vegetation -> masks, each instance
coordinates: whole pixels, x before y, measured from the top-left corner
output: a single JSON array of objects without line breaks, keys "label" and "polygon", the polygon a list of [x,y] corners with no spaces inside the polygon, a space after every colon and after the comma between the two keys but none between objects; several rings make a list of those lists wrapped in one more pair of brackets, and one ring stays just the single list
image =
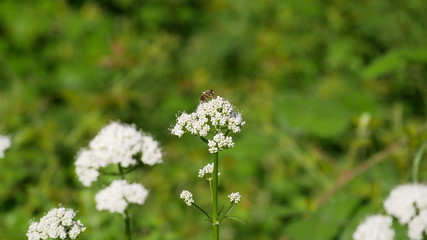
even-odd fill
[{"label": "vegetation", "polygon": [[[210,227],[195,208],[188,208],[179,197],[181,191],[189,186],[195,196],[205,193],[205,183],[197,180],[197,170],[208,164],[205,144],[185,135],[179,140],[169,132],[179,111],[191,112],[197,106],[201,92],[210,89],[239,107],[246,122],[241,134],[235,136],[235,148],[221,152],[221,176],[227,179],[227,185],[220,184],[219,202],[227,202],[227,194],[238,189],[243,198],[232,214],[246,223],[226,221],[221,225],[221,239],[284,239],[306,240],[348,239],[367,214],[381,213],[383,200],[395,185],[410,182],[414,154],[427,139],[427,14],[427,0],[394,1],[380,0],[371,1],[223,0],[200,1],[190,0],[54,0],[25,1],[1,0],[0,7],[0,133],[12,136],[12,145],[0,162],[0,240],[23,240],[31,218],[38,218],[58,204],[78,210],[79,219],[87,228],[80,239],[117,239],[123,231],[123,219],[106,212],[98,212],[95,207],[95,188],[84,188],[77,179],[74,164],[78,151],[87,144],[103,126],[114,120],[135,124],[161,142],[165,162],[136,173],[131,181],[141,183],[151,191],[144,205],[132,207],[133,239],[210,239]],[[420,162],[419,182],[427,180],[427,164],[425,160]],[[209,207],[209,198],[205,199],[197,203]]]}]

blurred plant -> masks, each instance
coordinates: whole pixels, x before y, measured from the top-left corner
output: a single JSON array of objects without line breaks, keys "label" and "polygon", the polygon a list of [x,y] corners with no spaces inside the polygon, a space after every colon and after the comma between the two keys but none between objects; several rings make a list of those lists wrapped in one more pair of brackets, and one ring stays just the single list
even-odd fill
[{"label": "blurred plant", "polygon": [[370,239],[383,240],[392,240],[396,234],[392,228],[392,218],[389,216],[378,215],[374,215],[366,218],[366,219],[363,223],[359,225],[354,234],[353,237],[356,240],[366,240]]},{"label": "blurred plant", "polygon": [[417,152],[413,160],[414,164],[412,172],[412,178],[414,182],[397,186],[390,193],[383,203],[385,211],[390,216],[380,216],[378,215],[367,217],[365,221],[359,225],[353,235],[354,240],[372,240],[377,239],[386,240],[390,240],[394,239],[395,232],[392,228],[392,217],[396,218],[401,225],[407,225],[408,229],[407,235],[410,240],[424,240],[427,235],[427,185],[418,183],[418,173],[421,157],[427,143],[424,143]]},{"label": "blurred plant", "polygon": [[8,136],[4,136],[0,135],[0,158],[3,158],[4,156],[5,149],[6,151],[11,145],[11,141],[9,137]]},{"label": "blurred plant", "polygon": [[46,215],[41,218],[39,222],[32,221],[28,230],[27,234],[26,234],[29,240],[49,239],[53,238],[66,239],[76,239],[86,228],[80,221],[75,219],[76,213],[73,209],[69,209],[61,207],[59,208],[55,208],[50,210]]},{"label": "blurred plant", "polygon": [[228,101],[219,96],[214,98],[212,89],[204,92],[200,98],[200,103],[197,107],[196,111],[189,114],[185,112],[178,116],[176,124],[171,130],[172,134],[180,137],[187,132],[200,137],[209,147],[209,151],[213,156],[213,163],[208,164],[199,171],[199,177],[208,180],[210,188],[212,200],[212,214],[210,215],[195,203],[192,193],[186,190],[183,191],[180,196],[188,206],[194,206],[204,214],[212,225],[212,240],[219,240],[219,226],[222,220],[229,218],[228,214],[235,204],[239,202],[241,197],[238,192],[229,194],[230,201],[230,205],[225,212],[218,211],[218,189],[219,163],[219,152],[225,149],[232,148],[234,144],[232,137],[227,135],[231,132],[236,133],[241,132],[241,127],[245,124],[241,115],[233,105]]},{"label": "blurred plant", "polygon": [[[75,163],[77,176],[84,186],[89,186],[97,179],[100,174],[116,176],[120,177],[120,180],[115,180],[107,187],[97,193],[95,197],[97,210],[106,210],[112,213],[119,213],[123,216],[125,223],[125,228],[127,239],[131,240],[131,218],[127,208],[130,203],[142,205],[148,195],[148,191],[141,184],[135,183],[129,184],[126,180],[126,175],[146,164],[150,166],[162,162],[162,154],[158,142],[154,140],[151,136],[137,130],[134,125],[128,125],[117,122],[113,122],[103,128],[95,138],[89,143],[89,147],[80,151]],[[107,172],[102,169],[112,164],[117,165],[117,172]],[[134,158],[139,155],[139,160]]]}]

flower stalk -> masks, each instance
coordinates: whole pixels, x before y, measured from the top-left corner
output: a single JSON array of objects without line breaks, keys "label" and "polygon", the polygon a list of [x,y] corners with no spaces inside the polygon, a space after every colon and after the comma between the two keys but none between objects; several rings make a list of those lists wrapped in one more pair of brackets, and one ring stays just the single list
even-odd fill
[{"label": "flower stalk", "polygon": [[132,240],[131,232],[131,228],[130,217],[128,210],[126,208],[125,212],[124,221],[125,221],[125,225],[127,240]]},{"label": "flower stalk", "polygon": [[218,240],[219,238],[219,226],[218,205],[218,165],[219,167],[218,160],[219,156],[218,152],[217,152],[213,154],[214,156],[214,168],[213,172],[212,189],[212,201],[213,205],[212,210],[212,234],[213,232],[212,239],[214,240]]},{"label": "flower stalk", "polygon": [[[124,210],[124,216],[123,214],[125,225],[125,231],[127,240],[131,240],[132,239],[131,232],[131,225],[130,223],[131,221],[129,213],[127,209]],[[123,168],[119,163],[118,165],[119,172],[120,174],[120,178],[123,180],[125,180],[125,174],[126,174]]]}]

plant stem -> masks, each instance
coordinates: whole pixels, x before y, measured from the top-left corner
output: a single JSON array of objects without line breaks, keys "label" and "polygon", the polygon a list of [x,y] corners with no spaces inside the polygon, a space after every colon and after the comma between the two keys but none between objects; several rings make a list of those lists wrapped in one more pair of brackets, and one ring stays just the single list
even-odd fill
[{"label": "plant stem", "polygon": [[234,203],[231,203],[231,204],[224,214],[222,216],[220,220],[225,219],[223,218],[227,217],[227,215],[233,207],[234,205]]},{"label": "plant stem", "polygon": [[418,175],[420,163],[422,159],[424,151],[427,145],[427,141],[423,143],[416,153],[413,162],[412,177],[412,181],[415,183],[419,182],[418,181]]},{"label": "plant stem", "polygon": [[[127,240],[131,240],[132,239],[131,234],[131,226],[130,221],[131,223],[130,216],[127,209],[125,209],[124,222],[125,220],[125,230],[127,238]],[[124,180],[125,180],[125,174],[124,170],[120,164],[119,162],[118,166],[120,174],[121,179]]]},{"label": "plant stem", "polygon": [[213,233],[212,238],[214,240],[219,240],[219,233],[218,204],[218,164],[218,152],[214,154],[214,169],[213,174],[212,195],[212,201],[213,205],[212,210],[212,229]]},{"label": "plant stem", "polygon": [[128,212],[126,208],[125,213],[125,224],[126,230],[127,240],[131,240],[132,239],[131,234],[131,230],[130,217]]},{"label": "plant stem", "polygon": [[120,164],[119,162],[118,165],[118,166],[120,174],[121,179],[124,180],[125,178],[125,174],[123,169],[121,165]]},{"label": "plant stem", "polygon": [[195,203],[193,201],[192,206],[194,206],[198,209],[204,214],[205,214],[205,216],[209,219],[207,220],[212,221],[211,217],[201,208]]}]

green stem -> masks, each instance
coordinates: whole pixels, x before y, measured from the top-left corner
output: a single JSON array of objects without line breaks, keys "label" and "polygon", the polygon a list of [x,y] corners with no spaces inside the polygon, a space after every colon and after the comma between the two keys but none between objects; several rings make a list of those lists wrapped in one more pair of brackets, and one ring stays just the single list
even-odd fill
[{"label": "green stem", "polygon": [[[124,213],[125,229],[126,234],[127,238],[127,240],[131,240],[132,239],[131,232],[131,221],[130,216],[127,209],[126,209]],[[126,174],[122,166],[118,162],[119,173],[120,171],[120,176],[122,180],[125,180],[125,174]]]},{"label": "green stem", "polygon": [[231,203],[230,207],[229,207],[225,213],[224,213],[220,219],[221,222],[226,216],[227,218],[227,215],[233,207],[234,205],[234,203]]},{"label": "green stem", "polygon": [[121,179],[124,180],[125,179],[125,175],[123,167],[119,164],[121,163],[118,163],[118,166],[120,174]]},{"label": "green stem", "polygon": [[427,145],[427,141],[423,143],[416,153],[416,154],[414,158],[414,162],[412,172],[412,181],[417,184],[419,176],[418,175],[420,164],[421,161],[423,156],[424,151]]},{"label": "green stem", "polygon": [[209,221],[212,221],[211,217],[208,215],[208,213],[201,208],[196,204],[193,202],[192,205],[199,209],[201,212],[205,214]]},{"label": "green stem", "polygon": [[212,211],[212,229],[213,233],[212,238],[214,240],[219,240],[219,226],[218,205],[218,164],[218,152],[214,154],[214,166],[212,186],[212,200],[213,204]]},{"label": "green stem", "polygon": [[126,232],[127,240],[131,240],[132,239],[131,234],[131,229],[130,218],[129,214],[127,210],[125,210],[125,220],[124,218],[125,222]]},{"label": "green stem", "polygon": [[205,137],[201,136],[200,135],[201,140],[206,143],[208,143],[208,141]]}]

